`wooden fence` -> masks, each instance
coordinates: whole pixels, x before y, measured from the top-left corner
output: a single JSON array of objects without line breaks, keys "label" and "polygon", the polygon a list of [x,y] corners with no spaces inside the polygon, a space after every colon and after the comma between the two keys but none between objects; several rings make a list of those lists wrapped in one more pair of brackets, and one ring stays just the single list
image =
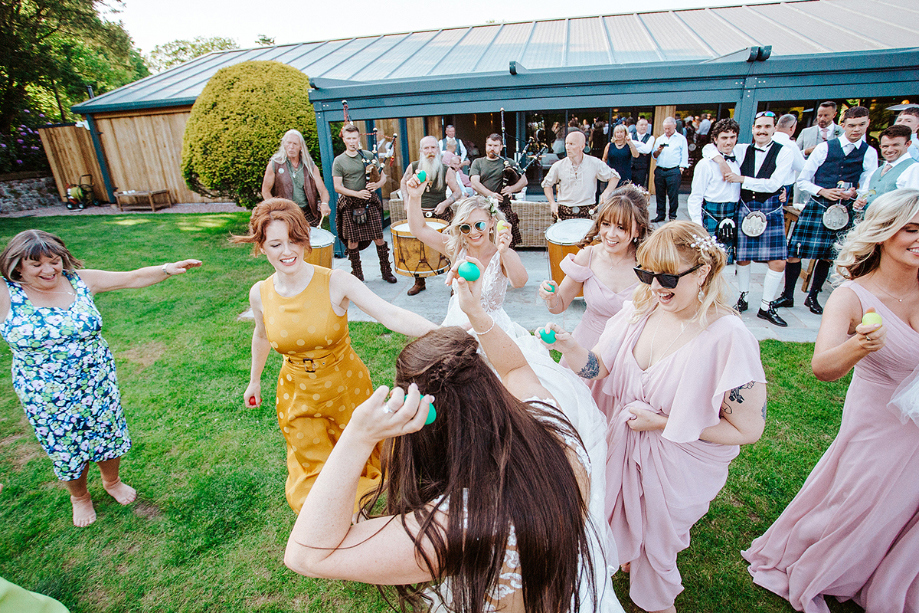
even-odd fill
[{"label": "wooden fence", "polygon": [[66,188],[68,184],[78,184],[82,175],[90,174],[94,185],[94,197],[103,202],[108,200],[103,183],[101,171],[93,147],[89,130],[69,124],[69,126],[39,127],[39,134],[55,180],[56,186],[62,201],[67,201]]}]

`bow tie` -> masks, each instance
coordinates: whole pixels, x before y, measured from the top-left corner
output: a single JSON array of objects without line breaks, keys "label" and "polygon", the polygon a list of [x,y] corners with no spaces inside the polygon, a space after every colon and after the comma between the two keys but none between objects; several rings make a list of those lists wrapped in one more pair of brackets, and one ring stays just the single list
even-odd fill
[{"label": "bow tie", "polygon": [[736,156],[734,155],[723,155],[724,159],[727,161],[737,162],[736,161]]},{"label": "bow tie", "polygon": [[754,147],[752,148],[756,151],[761,152],[766,152],[768,148],[768,146],[765,148]]}]

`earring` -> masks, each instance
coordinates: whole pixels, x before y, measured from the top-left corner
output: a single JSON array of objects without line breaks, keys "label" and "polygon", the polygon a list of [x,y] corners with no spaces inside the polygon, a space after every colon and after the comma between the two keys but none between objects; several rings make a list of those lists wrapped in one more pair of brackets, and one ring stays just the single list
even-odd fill
[{"label": "earring", "polygon": [[698,301],[701,303],[703,303],[705,296],[701,286],[700,285],[699,291],[697,295]]}]

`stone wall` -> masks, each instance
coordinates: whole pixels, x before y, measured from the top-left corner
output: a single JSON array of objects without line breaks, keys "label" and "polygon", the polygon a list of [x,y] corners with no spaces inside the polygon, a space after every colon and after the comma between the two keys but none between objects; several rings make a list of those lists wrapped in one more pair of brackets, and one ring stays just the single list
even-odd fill
[{"label": "stone wall", "polygon": [[0,213],[6,213],[55,206],[60,206],[62,202],[58,193],[54,179],[50,177],[45,177],[18,179],[14,180],[0,180]]}]

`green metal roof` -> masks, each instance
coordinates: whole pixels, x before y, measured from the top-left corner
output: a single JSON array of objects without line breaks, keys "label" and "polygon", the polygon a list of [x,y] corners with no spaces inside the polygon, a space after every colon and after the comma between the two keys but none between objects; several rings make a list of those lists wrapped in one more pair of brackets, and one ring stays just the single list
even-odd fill
[{"label": "green metal roof", "polygon": [[381,84],[506,73],[512,60],[531,70],[561,71],[592,66],[631,66],[708,61],[752,45],[771,45],[773,57],[877,51],[919,47],[919,32],[912,26],[919,18],[919,9],[914,0],[795,0],[788,2],[716,8],[705,8],[483,25],[238,50],[214,52],[74,106],[73,111],[82,114],[191,105],[214,73],[221,68],[249,60],[275,60],[297,68],[313,79]]}]

